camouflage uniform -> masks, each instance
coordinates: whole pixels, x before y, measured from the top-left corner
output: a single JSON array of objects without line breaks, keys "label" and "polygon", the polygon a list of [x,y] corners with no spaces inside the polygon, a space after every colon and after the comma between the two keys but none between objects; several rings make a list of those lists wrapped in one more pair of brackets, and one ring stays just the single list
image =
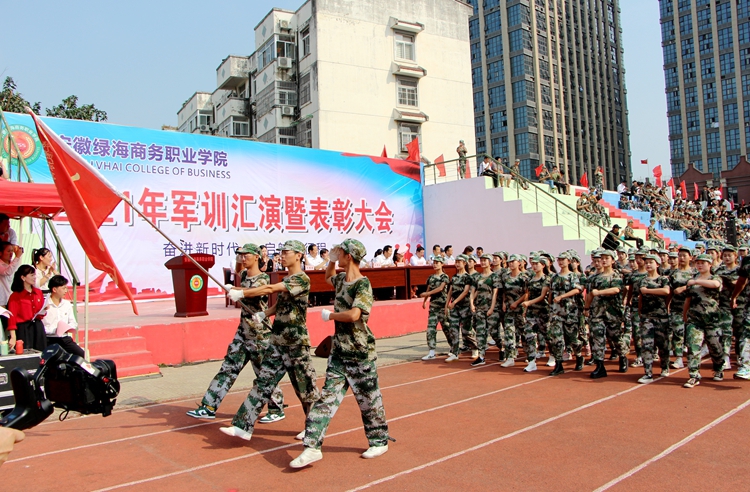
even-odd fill
[{"label": "camouflage uniform", "polygon": [[[478,347],[476,323],[477,324],[475,313],[471,313],[471,320],[470,331],[462,333],[462,347],[471,347],[472,343]],[[480,271],[475,271],[469,275],[470,281],[470,287],[469,296],[476,287],[478,279],[481,275]]]},{"label": "camouflage uniform", "polygon": [[[488,312],[492,304],[492,300],[493,294],[497,288],[497,277],[492,273],[486,277],[480,274],[475,281],[476,294],[474,299],[477,341],[479,349],[479,356],[484,358],[486,352],[489,330],[490,316]],[[500,309],[500,304],[496,301],[493,314]]]},{"label": "camouflage uniform", "polygon": [[663,249],[665,246],[664,240],[658,236],[656,229],[654,225],[650,225],[648,228],[648,238],[652,243],[656,243],[656,245],[659,249]]},{"label": "camouflage uniform", "polygon": [[293,388],[301,402],[305,415],[318,398],[319,394],[315,381],[317,377],[311,360],[309,336],[306,325],[307,306],[310,288],[310,278],[303,272],[285,276],[283,280],[286,291],[280,292],[277,298],[275,318],[271,328],[270,341],[270,350],[262,360],[260,370],[251,391],[232,421],[232,425],[251,433],[260,411],[270,398],[273,390],[287,372]]},{"label": "camouflage uniform", "polygon": [[[259,374],[261,362],[269,349],[269,335],[271,326],[267,318],[260,325],[252,319],[252,315],[267,308],[267,295],[257,297],[245,298],[240,301],[243,306],[240,323],[233,339],[229,345],[223,362],[219,371],[211,382],[202,400],[201,405],[217,409],[245,366],[250,363],[257,378]],[[241,285],[244,290],[269,284],[269,276],[264,273],[251,277],[247,277],[247,271],[243,271],[241,277]],[[283,392],[276,386],[268,403],[269,414],[283,414]]]},{"label": "camouflage uniform", "polygon": [[[552,303],[550,307],[550,319],[548,331],[548,341],[551,355],[557,360],[562,360],[565,348],[569,346],[576,357],[582,356],[581,351],[583,343],[579,336],[579,310],[574,296],[562,300],[558,303]],[[551,298],[555,298],[577,288],[583,290],[579,276],[571,272],[566,275],[554,274],[549,283]]]},{"label": "camouflage uniform", "polygon": [[[690,377],[700,379],[700,355],[701,347],[705,341],[709,349],[714,371],[721,371],[724,363],[724,354],[721,342],[720,312],[718,304],[720,289],[708,289],[699,285],[693,285],[688,287],[687,291],[690,302],[686,327],[686,344],[689,350],[688,355],[688,365]],[[708,280],[721,281],[717,276],[711,275]],[[697,279],[700,274],[696,274],[693,278]]]},{"label": "camouflage uniform", "polygon": [[[523,335],[524,349],[526,353],[528,361],[535,360],[537,355],[537,340],[540,335],[547,340],[549,334],[548,329],[550,308],[546,298],[541,301],[526,308],[525,320],[523,327]],[[543,274],[541,278],[537,279],[532,277],[527,281],[528,300],[532,300],[537,298],[541,295],[544,288],[549,286],[550,281],[548,276]]]},{"label": "camouflage uniform", "polygon": [[502,297],[504,289],[502,280],[504,269],[500,269],[492,273],[495,285],[498,289],[496,307],[492,315],[488,317],[488,330],[489,334],[496,343],[499,349],[502,350],[502,343],[504,332],[504,313],[502,307]]},{"label": "camouflage uniform", "polygon": [[346,273],[342,272],[331,278],[335,289],[335,312],[344,312],[357,307],[361,310],[361,318],[354,322],[347,323],[336,321],[331,354],[329,358],[325,381],[319,400],[315,402],[306,419],[306,432],[303,441],[305,447],[317,449],[321,447],[327,429],[332,418],[341,404],[350,385],[360,409],[369,446],[385,446],[388,442],[388,429],[378,379],[376,364],[377,356],[374,336],[367,325],[373,302],[372,288],[368,277],[362,277],[350,283],[346,282]]},{"label": "camouflage uniform", "polygon": [[[450,337],[447,336],[451,348],[450,352],[456,355],[460,355],[461,333],[467,333],[470,335],[467,340],[468,344],[471,349],[477,349],[476,344],[476,340],[471,337],[471,323],[472,315],[470,307],[469,293],[463,299],[450,310],[449,324],[448,331]],[[452,301],[459,297],[466,286],[470,286],[471,279],[467,273],[454,275],[451,280],[452,292]]]},{"label": "camouflage uniform", "polygon": [[456,148],[459,158],[459,179],[464,179],[466,174],[466,165],[467,159],[466,159],[468,151],[463,143]]},{"label": "camouflage uniform", "polygon": [[523,308],[520,303],[516,309],[510,309],[511,304],[523,296],[526,290],[527,276],[521,272],[515,278],[509,273],[503,277],[502,283],[504,288],[504,309],[505,313],[504,334],[504,346],[505,354],[508,359],[514,359],[517,357],[516,332],[523,329]]},{"label": "camouflage uniform", "polygon": [[[668,333],[669,320],[666,301],[667,297],[651,294],[640,294],[640,334],[642,342],[642,356],[644,367],[644,371],[647,376],[652,376],[653,369],[654,350],[658,352],[662,371],[668,369],[669,360]],[[645,276],[637,280],[633,285],[635,290],[639,292],[641,288],[657,289],[669,286],[669,279],[663,275],[655,278]]]},{"label": "camouflage uniform", "polygon": [[589,291],[613,288],[619,288],[620,292],[614,295],[593,297],[590,307],[589,324],[591,332],[592,352],[593,359],[599,361],[604,360],[605,345],[607,339],[612,340],[617,356],[626,357],[629,351],[629,347],[625,342],[625,338],[622,327],[623,317],[623,305],[622,301],[623,289],[622,277],[614,271],[610,277],[602,274],[598,274],[592,277],[588,284]]},{"label": "camouflage uniform", "polygon": [[634,343],[637,358],[642,358],[642,349],[643,343],[641,333],[641,317],[638,306],[639,306],[640,291],[637,287],[641,280],[648,275],[645,271],[642,272],[637,270],[632,272],[624,277],[624,283],[630,287],[633,291],[631,301],[628,305],[630,312],[630,328],[626,320],[626,329],[624,330],[625,342],[629,348],[631,341],[631,336]]},{"label": "camouflage uniform", "polygon": [[[739,331],[736,336],[736,351],[738,359],[738,364],[741,370],[750,371],[750,300],[748,300],[748,296],[750,289],[750,284],[747,284],[737,300],[738,309],[742,298],[744,301],[744,308]],[[738,274],[739,276],[747,279],[750,275],[750,255],[743,258]]]},{"label": "camouflage uniform", "polygon": [[671,272],[669,278],[672,295],[669,310],[669,317],[670,319],[669,326],[670,348],[676,357],[683,357],[685,338],[685,324],[683,316],[684,303],[688,295],[687,290],[680,294],[674,294],[675,289],[686,286],[687,282],[695,275],[695,271],[691,269],[687,270],[682,270],[676,269]]},{"label": "camouflage uniform", "polygon": [[742,317],[742,305],[738,297],[738,307],[735,311],[731,309],[731,298],[734,290],[734,286],[739,276],[739,265],[730,270],[723,264],[713,273],[720,278],[722,282],[722,288],[719,299],[719,304],[722,345],[725,355],[730,354],[733,334],[738,333],[741,325]]},{"label": "camouflage uniform", "polygon": [[444,288],[441,292],[432,295],[430,299],[427,330],[427,343],[430,350],[436,350],[437,326],[439,324],[447,339],[448,329],[445,313],[446,295],[450,279],[446,272],[439,275],[435,274],[430,276],[427,281],[427,292],[435,289],[442,283],[446,284]]}]

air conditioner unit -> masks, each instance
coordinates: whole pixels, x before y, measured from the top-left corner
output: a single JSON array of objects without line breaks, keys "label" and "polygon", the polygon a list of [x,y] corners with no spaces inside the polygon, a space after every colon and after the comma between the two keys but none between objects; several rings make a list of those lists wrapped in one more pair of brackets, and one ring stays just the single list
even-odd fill
[{"label": "air conditioner unit", "polygon": [[209,127],[206,125],[200,125],[200,131],[204,132],[207,131],[208,131]]},{"label": "air conditioner unit", "polygon": [[293,116],[294,114],[294,107],[292,106],[283,106],[281,109],[282,115],[287,116]]},{"label": "air conditioner unit", "polygon": [[284,30],[288,30],[289,28],[289,22],[285,20],[281,20],[280,19],[279,24],[280,29]]},{"label": "air conditioner unit", "polygon": [[279,68],[287,69],[292,67],[292,59],[287,57],[282,57],[278,58],[278,64]]}]

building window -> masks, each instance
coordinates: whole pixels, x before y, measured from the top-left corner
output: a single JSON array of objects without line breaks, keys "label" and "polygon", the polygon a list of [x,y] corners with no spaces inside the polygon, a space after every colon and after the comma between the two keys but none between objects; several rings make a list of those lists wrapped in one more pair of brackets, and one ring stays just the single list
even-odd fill
[{"label": "building window", "polygon": [[711,28],[711,8],[703,8],[698,10],[697,15],[697,21],[698,31]]},{"label": "building window", "polygon": [[487,77],[488,83],[500,82],[504,80],[504,65],[502,59],[488,64],[487,69]]},{"label": "building window", "polygon": [[665,77],[666,87],[673,87],[678,85],[679,77],[678,78],[677,66],[665,69]]},{"label": "building window", "polygon": [[310,71],[300,77],[300,84],[299,103],[301,107],[311,101],[311,83],[310,78],[311,76]]},{"label": "building window", "polygon": [[714,157],[712,158],[708,158],[708,172],[713,174],[715,179],[720,179],[720,175],[722,167],[721,157]]},{"label": "building window", "polygon": [[718,31],[719,50],[723,50],[728,49],[733,47],[733,39],[731,26]]},{"label": "building window", "polygon": [[719,153],[721,150],[721,141],[719,132],[710,132],[706,134],[706,147],[709,154],[715,153]]},{"label": "building window", "polygon": [[506,158],[509,156],[508,147],[508,136],[500,136],[502,137],[492,138],[491,142],[492,146],[492,156],[498,159]]},{"label": "building window", "polygon": [[515,147],[516,155],[521,155],[529,153],[529,133],[521,133],[515,135]]},{"label": "building window", "polygon": [[524,107],[513,108],[514,118],[514,125],[516,129],[528,127],[527,116],[527,107],[523,106]]},{"label": "building window", "polygon": [[699,50],[701,55],[704,55],[713,52],[713,39],[711,33],[707,33],[699,36]]},{"label": "building window", "polygon": [[734,53],[727,53],[720,56],[720,65],[721,75],[727,75],[735,72],[735,68]]},{"label": "building window", "polygon": [[659,0],[660,8],[660,17],[671,17],[673,14],[673,4],[672,0]]},{"label": "building window", "polygon": [[702,78],[714,78],[715,74],[715,65],[713,57],[709,57],[701,60],[700,62],[701,66],[701,70]]},{"label": "building window", "polygon": [[481,115],[475,117],[475,131],[476,137],[481,137],[485,135],[485,126],[484,117],[485,116]]},{"label": "building window", "polygon": [[484,111],[484,101],[483,92],[476,92],[473,94],[474,108],[475,112],[479,112]]},{"label": "building window", "polygon": [[696,135],[688,137],[689,147],[689,153],[691,156],[695,155],[700,156],[702,152],[702,148],[701,139],[700,135]]},{"label": "building window", "polygon": [[470,40],[474,40],[479,38],[479,21],[477,18],[470,20],[469,24],[470,34]]},{"label": "building window", "polygon": [[490,129],[491,133],[498,133],[507,131],[507,112],[504,110],[500,111],[491,113],[490,122],[491,124]]},{"label": "building window", "polygon": [[670,141],[671,157],[673,159],[681,159],[684,157],[683,140],[682,138],[678,138]]},{"label": "building window", "polygon": [[750,0],[737,0],[737,14],[739,18],[746,17],[750,16]]},{"label": "building window", "polygon": [[[687,128],[688,132],[697,131],[700,129],[700,120],[698,111],[693,111],[691,112],[687,112],[686,114]],[[680,115],[675,115],[678,117]]]},{"label": "building window", "polygon": [[296,145],[303,147],[312,147],[312,119],[308,119],[301,122],[297,127]]},{"label": "building window", "polygon": [[249,122],[233,121],[232,132],[233,130],[232,136],[249,136]]},{"label": "building window", "polygon": [[737,107],[737,103],[730,104],[724,104],[724,125],[735,125],[740,122],[739,112]]},{"label": "building window", "polygon": [[725,130],[725,143],[727,151],[738,150],[740,149],[740,140],[739,129],[735,128],[736,129],[731,129]]},{"label": "building window", "polygon": [[747,70],[750,66],[750,48],[745,48],[740,50],[740,57],[741,69],[742,71]]},{"label": "building window", "polygon": [[471,54],[471,58],[472,62],[475,62],[481,59],[481,54],[480,45],[477,41],[477,43],[472,43],[470,47]]},{"label": "building window", "polygon": [[703,84],[703,91],[704,103],[709,103],[716,102],[717,95],[716,90],[716,86],[714,82]]},{"label": "building window", "polygon": [[407,150],[406,145],[412,142],[414,138],[418,138],[420,142],[420,146],[421,148],[420,126],[419,124],[415,124],[399,123],[399,148],[401,153],[408,153],[408,148]]},{"label": "building window", "polygon": [[257,51],[258,69],[259,71],[269,64],[275,59],[274,40],[275,39],[271,38]]},{"label": "building window", "polygon": [[735,78],[731,78],[722,80],[722,95],[724,100],[736,98],[736,85]]},{"label": "building window", "polygon": [[505,86],[496,86],[498,87],[493,87],[488,90],[489,107],[494,108],[506,105]]},{"label": "building window", "polygon": [[675,40],[674,22],[671,20],[661,23],[662,35],[663,41]]},{"label": "building window", "polygon": [[728,2],[721,4],[716,3],[716,21],[719,26],[724,23],[731,22],[731,4]]},{"label": "building window", "polygon": [[528,5],[517,4],[507,8],[508,16],[508,26],[511,27],[518,25],[522,23],[529,25],[530,23],[530,11]]},{"label": "building window", "polygon": [[397,77],[398,99],[398,105],[407,106],[418,107],[417,80],[407,78]]},{"label": "building window", "polygon": [[414,36],[412,35],[396,32],[395,35],[395,57],[398,59],[414,61],[416,60],[415,55],[415,51]]},{"label": "building window", "polygon": [[486,56],[488,59],[491,58],[501,56],[503,52],[502,36],[499,35],[497,36],[487,38],[485,43],[486,47]]},{"label": "building window", "polygon": [[682,54],[683,58],[690,58],[694,56],[694,45],[693,38],[690,38],[681,40],[681,46]]},{"label": "building window", "polygon": [[485,32],[488,34],[501,30],[501,20],[500,11],[496,11],[485,15]]},{"label": "building window", "polygon": [[672,164],[672,176],[680,176],[684,173],[685,169],[685,165],[684,162],[682,163],[678,163]]},{"label": "building window", "polygon": [[718,122],[718,108],[714,107],[708,107],[704,109],[704,119],[706,128],[718,128],[719,123]]},{"label": "building window", "polygon": [[664,64],[674,63],[677,61],[676,48],[676,43],[671,43],[663,46],[663,52]]},{"label": "building window", "polygon": [[699,159],[692,162],[695,168],[696,169],[701,172],[703,172],[703,164],[702,160]]},{"label": "building window", "polygon": [[283,57],[295,59],[295,44],[292,42],[283,41],[279,40],[281,41],[277,41],[277,58],[281,58]]},{"label": "building window", "polygon": [[482,87],[483,83],[482,70],[481,65],[480,67],[476,67],[472,69],[472,84],[473,88],[475,88]]},{"label": "building window", "polygon": [[697,87],[685,87],[685,97],[686,107],[697,106],[698,104],[697,91]]},{"label": "building window", "polygon": [[684,83],[694,82],[696,77],[695,62],[688,62],[683,64],[683,75]]},{"label": "building window", "polygon": [[293,90],[278,90],[277,94],[278,98],[278,104],[282,106],[297,106],[297,93]]},{"label": "building window", "polygon": [[738,44],[744,44],[750,42],[750,22],[745,22],[738,25]]},{"label": "building window", "polygon": [[669,135],[678,135],[682,134],[682,120],[680,114],[674,115],[668,117]]},{"label": "building window", "polygon": [[685,36],[691,34],[693,30],[692,23],[692,16],[689,14],[680,17],[679,21],[680,31],[681,36]]},{"label": "building window", "polygon": [[[744,101],[743,102],[743,109],[744,119],[746,123],[750,122],[750,100],[746,100]],[[750,132],[747,132],[749,137],[750,136]]]},{"label": "building window", "polygon": [[679,90],[674,90],[667,93],[667,97],[668,111],[675,111],[680,109],[680,94]]},{"label": "building window", "polygon": [[301,41],[302,49],[302,58],[310,54],[311,50],[310,37],[310,33],[309,28],[305,28],[301,34],[302,43]]}]

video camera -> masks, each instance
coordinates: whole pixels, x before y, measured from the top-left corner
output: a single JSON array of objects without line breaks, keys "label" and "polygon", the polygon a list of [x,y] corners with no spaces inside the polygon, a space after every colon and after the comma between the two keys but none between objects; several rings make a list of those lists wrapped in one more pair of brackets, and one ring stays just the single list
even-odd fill
[{"label": "video camera", "polygon": [[15,402],[15,408],[0,420],[0,426],[22,430],[30,428],[40,423],[52,414],[55,407],[65,410],[64,418],[70,410],[85,414],[101,414],[106,417],[110,415],[115,404],[121,386],[117,379],[115,362],[108,360],[99,360],[89,363],[80,357],[66,352],[56,343],[46,348],[42,354],[39,369],[33,374],[20,368],[14,368],[10,375]]}]

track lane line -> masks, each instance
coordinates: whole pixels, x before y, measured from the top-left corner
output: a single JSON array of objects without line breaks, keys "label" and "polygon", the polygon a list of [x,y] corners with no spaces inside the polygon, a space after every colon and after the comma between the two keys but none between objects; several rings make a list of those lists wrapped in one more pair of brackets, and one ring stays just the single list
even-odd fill
[{"label": "track lane line", "polygon": [[721,423],[730,418],[750,405],[750,400],[747,401],[728,412],[669,447],[660,453],[623,474],[598,488],[593,492],[601,492],[607,490],[639,472],[643,469],[665,457],[693,440],[703,434],[709,431]]}]

